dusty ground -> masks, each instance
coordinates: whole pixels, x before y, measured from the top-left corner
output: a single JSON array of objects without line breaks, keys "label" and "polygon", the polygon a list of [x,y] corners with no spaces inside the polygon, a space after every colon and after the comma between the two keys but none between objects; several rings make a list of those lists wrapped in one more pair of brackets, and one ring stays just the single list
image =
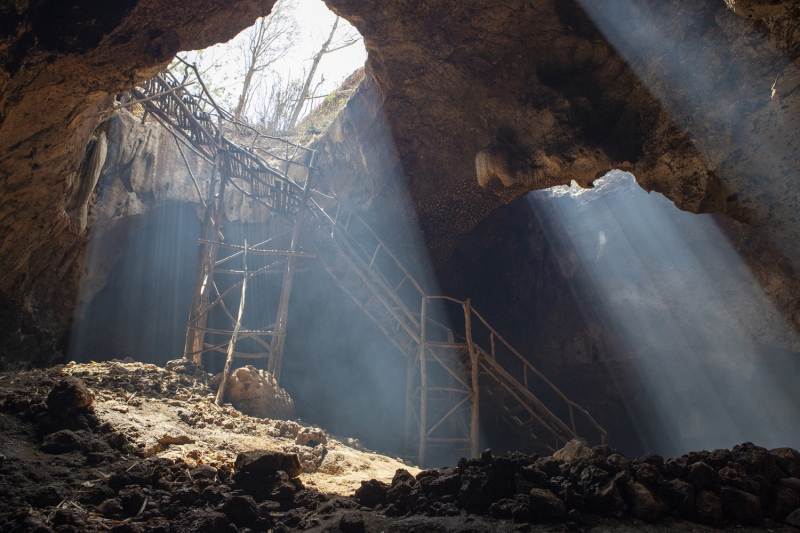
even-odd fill
[{"label": "dusty ground", "polygon": [[[214,395],[203,378],[168,371],[151,364],[105,362],[89,364],[70,364],[49,373],[54,376],[72,375],[81,378],[95,394],[95,411],[101,422],[109,422],[117,429],[128,436],[137,452],[145,458],[154,455],[184,460],[191,466],[206,464],[219,468],[223,465],[231,468],[238,452],[256,449],[291,452],[296,451],[295,435],[301,425],[246,416],[229,405],[218,407],[213,402]],[[398,468],[405,468],[415,475],[420,471],[395,459],[366,450],[354,438],[345,443],[328,437],[324,457],[316,472],[301,474],[302,482],[327,494],[352,495],[364,479],[376,479],[389,483]],[[13,375],[1,375],[0,387],[6,379],[13,379]]]}]

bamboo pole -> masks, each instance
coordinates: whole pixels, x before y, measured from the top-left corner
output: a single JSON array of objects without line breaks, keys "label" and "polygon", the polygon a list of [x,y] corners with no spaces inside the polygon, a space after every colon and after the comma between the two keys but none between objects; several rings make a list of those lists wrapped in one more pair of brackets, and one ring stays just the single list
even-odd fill
[{"label": "bamboo pole", "polygon": [[[283,281],[276,324],[276,333],[285,334],[287,330],[288,308],[292,287],[297,256],[292,255],[287,259],[286,269]],[[313,172],[309,170],[304,186],[300,205],[295,216],[295,220],[290,245],[290,252],[296,252],[297,250],[302,221],[309,195]],[[285,336],[281,335],[272,339],[268,369],[273,376],[277,384],[279,384]],[[313,150],[310,154],[309,167],[315,167],[317,158],[317,152]]]},{"label": "bamboo pole", "polygon": [[215,400],[216,405],[222,405],[226,383],[231,371],[234,357],[236,343],[241,325],[245,302],[247,279],[247,242],[245,239],[243,258],[245,272],[243,281],[239,308],[237,320],[228,349],[226,361],[222,377]]},{"label": "bamboo pole", "polygon": [[410,451],[412,424],[412,391],[414,372],[416,357],[414,357],[410,354],[406,354],[407,364],[406,402],[405,405],[405,430],[404,451],[404,455],[408,456]]},{"label": "bamboo pole", "polygon": [[479,386],[479,373],[478,354],[473,343],[471,324],[471,301],[468,297],[463,305],[465,317],[465,330],[469,352],[471,365],[472,389],[472,397],[473,403],[472,408],[470,441],[471,443],[471,454],[474,459],[479,456],[479,411],[480,407]]},{"label": "bamboo pole", "polygon": [[419,353],[421,384],[420,410],[419,425],[420,429],[419,432],[420,438],[418,459],[420,468],[423,468],[425,457],[427,435],[426,424],[426,413],[427,393],[428,389],[427,382],[425,344],[426,324],[425,320],[427,303],[427,298],[423,297],[421,305],[421,316]]},{"label": "bamboo pole", "polygon": [[[221,156],[219,150],[215,157],[215,163],[212,178],[211,198],[213,207],[212,218],[213,223],[211,240],[216,242],[221,234],[221,221],[224,214],[224,195],[226,180],[221,171]],[[215,244],[208,244],[206,250],[207,250],[205,275],[202,285],[199,311],[195,326],[204,327],[207,321],[207,313],[203,312],[208,308],[218,248]],[[195,332],[192,352],[198,352],[204,348],[204,332],[197,330]],[[215,175],[219,175],[219,191],[215,200],[213,196]],[[200,364],[201,360],[200,356],[196,356],[195,363]]]}]

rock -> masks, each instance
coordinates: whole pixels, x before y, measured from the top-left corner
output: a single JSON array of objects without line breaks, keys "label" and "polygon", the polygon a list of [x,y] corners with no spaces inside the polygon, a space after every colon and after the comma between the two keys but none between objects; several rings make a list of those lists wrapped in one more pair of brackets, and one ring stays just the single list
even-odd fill
[{"label": "rock", "polygon": [[166,432],[157,438],[157,442],[164,447],[171,445],[180,445],[194,443],[194,439],[179,429],[174,427],[169,427]]},{"label": "rock", "polygon": [[797,478],[800,477],[800,452],[791,448],[784,448],[775,448],[769,452],[773,457],[777,466],[785,473],[789,476]]},{"label": "rock", "polygon": [[713,468],[718,470],[728,465],[728,463],[734,460],[732,454],[729,450],[725,449],[715,449],[706,457],[705,462]]},{"label": "rock", "polygon": [[280,452],[257,450],[253,451],[243,452],[238,455],[234,463],[234,468],[236,472],[234,477],[251,476],[263,479],[267,479],[276,475],[278,471],[285,471],[289,478],[294,478],[298,476],[303,472],[297,454],[291,454]]},{"label": "rock", "polygon": [[588,442],[584,439],[571,439],[563,448],[553,453],[553,458],[560,461],[566,462],[570,462],[582,459],[591,459],[597,457],[597,455],[593,449],[588,446]]},{"label": "rock", "polygon": [[81,450],[82,442],[77,434],[70,430],[62,430],[45,436],[43,442],[41,449],[46,453],[57,454],[67,453],[72,451]]},{"label": "rock", "polygon": [[654,488],[658,485],[658,481],[661,476],[657,467],[651,464],[645,463],[643,464],[634,464],[632,467],[632,471],[633,475],[638,482],[650,488]]},{"label": "rock", "polygon": [[696,491],[711,490],[715,490],[720,482],[716,471],[710,466],[703,461],[691,464],[688,468],[687,478],[690,483],[692,483]]},{"label": "rock", "polygon": [[216,477],[218,473],[217,469],[209,465],[201,465],[197,467],[190,470],[190,474],[192,479],[205,479],[212,480]]},{"label": "rock", "polygon": [[603,514],[611,514],[620,511],[624,506],[624,501],[621,493],[616,483],[612,480],[601,486],[593,485],[586,490],[584,496],[585,496],[587,505],[590,509]]},{"label": "rock", "polygon": [[339,521],[339,529],[341,529],[343,533],[363,533],[365,530],[365,525],[363,517],[360,512],[354,511],[350,511],[343,513]]},{"label": "rock", "polygon": [[[232,403],[237,409],[243,413],[254,417],[286,420],[295,417],[294,402],[285,390],[279,387],[270,373],[257,369],[251,365],[237,368],[228,378],[225,389],[225,401]],[[222,378],[222,374],[217,374],[209,385],[216,390]]]},{"label": "rock", "polygon": [[785,523],[793,527],[800,528],[800,507],[798,509],[789,514],[785,519]]},{"label": "rock", "polygon": [[794,490],[800,496],[800,479],[795,477],[789,478],[784,478],[778,481],[778,485]]},{"label": "rock", "polygon": [[656,496],[646,487],[642,484],[634,481],[629,481],[625,486],[625,501],[629,507],[630,513],[637,518],[646,522],[653,522],[668,512],[670,508],[661,499]]},{"label": "rock", "polygon": [[630,463],[625,457],[620,454],[612,454],[606,459],[606,463],[612,468],[616,469],[618,471],[630,471],[631,468]]},{"label": "rock", "polygon": [[730,487],[722,487],[720,497],[725,515],[739,523],[746,524],[759,524],[763,515],[760,499],[756,496],[740,490]]},{"label": "rock", "polygon": [[694,511],[695,505],[695,491],[692,485],[680,479],[673,479],[663,486],[661,493],[671,508],[679,511],[684,516],[688,516]]},{"label": "rock", "polygon": [[534,466],[539,470],[546,474],[549,477],[555,477],[560,475],[560,468],[561,462],[553,457],[541,457],[534,462]]},{"label": "rock", "polygon": [[305,445],[313,447],[322,444],[327,444],[327,438],[323,430],[316,428],[303,428],[299,430],[295,439],[296,444],[301,445]]},{"label": "rock", "polygon": [[796,509],[800,508],[800,497],[794,490],[780,486],[776,486],[774,492],[774,504],[773,508],[775,517],[780,521]]},{"label": "rock", "polygon": [[715,494],[709,491],[703,491],[697,496],[695,508],[696,517],[699,522],[713,526],[717,526],[721,524],[723,519],[723,511],[721,499]]},{"label": "rock", "polygon": [[91,407],[93,402],[94,397],[92,393],[85,385],[83,381],[75,377],[69,377],[58,382],[49,393],[47,397],[46,403],[51,413],[63,414],[85,410]]},{"label": "rock", "polygon": [[562,501],[549,490],[541,489],[532,489],[529,500],[531,516],[531,520],[539,523],[563,521],[566,512],[566,508],[564,502]]},{"label": "rock", "polygon": [[176,359],[168,361],[165,365],[165,369],[168,371],[183,374],[194,375],[202,371],[200,367],[191,360]]},{"label": "rock", "polygon": [[355,491],[355,498],[362,506],[372,508],[380,504],[386,504],[387,498],[387,494],[389,490],[389,485],[374,479],[367,481],[361,481],[361,487]]},{"label": "rock", "polygon": [[142,508],[146,497],[141,487],[137,485],[130,485],[121,489],[118,494],[118,498],[121,500],[126,516],[136,516]]},{"label": "rock", "polygon": [[120,499],[112,498],[104,501],[96,507],[96,511],[105,517],[117,519],[122,518],[124,514],[124,508]]},{"label": "rock", "polygon": [[767,450],[748,442],[734,447],[732,453],[735,461],[741,464],[749,476],[761,475],[770,482],[774,482],[783,477],[788,477],[776,466],[775,457]]},{"label": "rock", "polygon": [[240,528],[250,526],[258,517],[258,508],[252,497],[248,495],[243,496],[237,495],[224,502],[220,507],[220,511],[224,513],[233,524]]},{"label": "rock", "polygon": [[48,485],[37,490],[34,494],[31,501],[34,507],[41,508],[56,506],[65,498],[65,491],[59,487],[52,485]]}]

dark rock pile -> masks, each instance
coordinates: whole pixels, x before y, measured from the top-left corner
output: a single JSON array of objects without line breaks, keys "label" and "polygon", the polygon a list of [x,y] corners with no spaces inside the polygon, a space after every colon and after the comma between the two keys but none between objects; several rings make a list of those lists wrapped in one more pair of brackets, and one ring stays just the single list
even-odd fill
[{"label": "dark rock pile", "polygon": [[455,516],[467,512],[523,523],[542,523],[561,522],[581,526],[592,516],[608,516],[622,519],[631,518],[654,523],[668,517],[684,519],[717,527],[732,524],[772,527],[782,523],[800,528],[800,453],[790,448],[766,449],[747,443],[725,450],[693,452],[678,458],[665,460],[659,455],[649,454],[630,461],[608,446],[589,448],[574,442],[555,455],[561,458],[516,453],[495,457],[487,450],[477,459],[461,459],[457,467],[422,471],[415,477],[404,470],[398,470],[390,486],[375,480],[365,481],[355,495],[361,505],[383,511],[388,516]]}]

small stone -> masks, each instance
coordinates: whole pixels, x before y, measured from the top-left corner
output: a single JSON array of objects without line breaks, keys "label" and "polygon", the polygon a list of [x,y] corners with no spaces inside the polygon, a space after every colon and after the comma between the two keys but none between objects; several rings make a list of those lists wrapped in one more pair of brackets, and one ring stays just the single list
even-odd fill
[{"label": "small stone", "polygon": [[124,509],[121,500],[116,498],[107,499],[96,507],[96,511],[105,517],[110,518],[121,518],[124,513]]}]

